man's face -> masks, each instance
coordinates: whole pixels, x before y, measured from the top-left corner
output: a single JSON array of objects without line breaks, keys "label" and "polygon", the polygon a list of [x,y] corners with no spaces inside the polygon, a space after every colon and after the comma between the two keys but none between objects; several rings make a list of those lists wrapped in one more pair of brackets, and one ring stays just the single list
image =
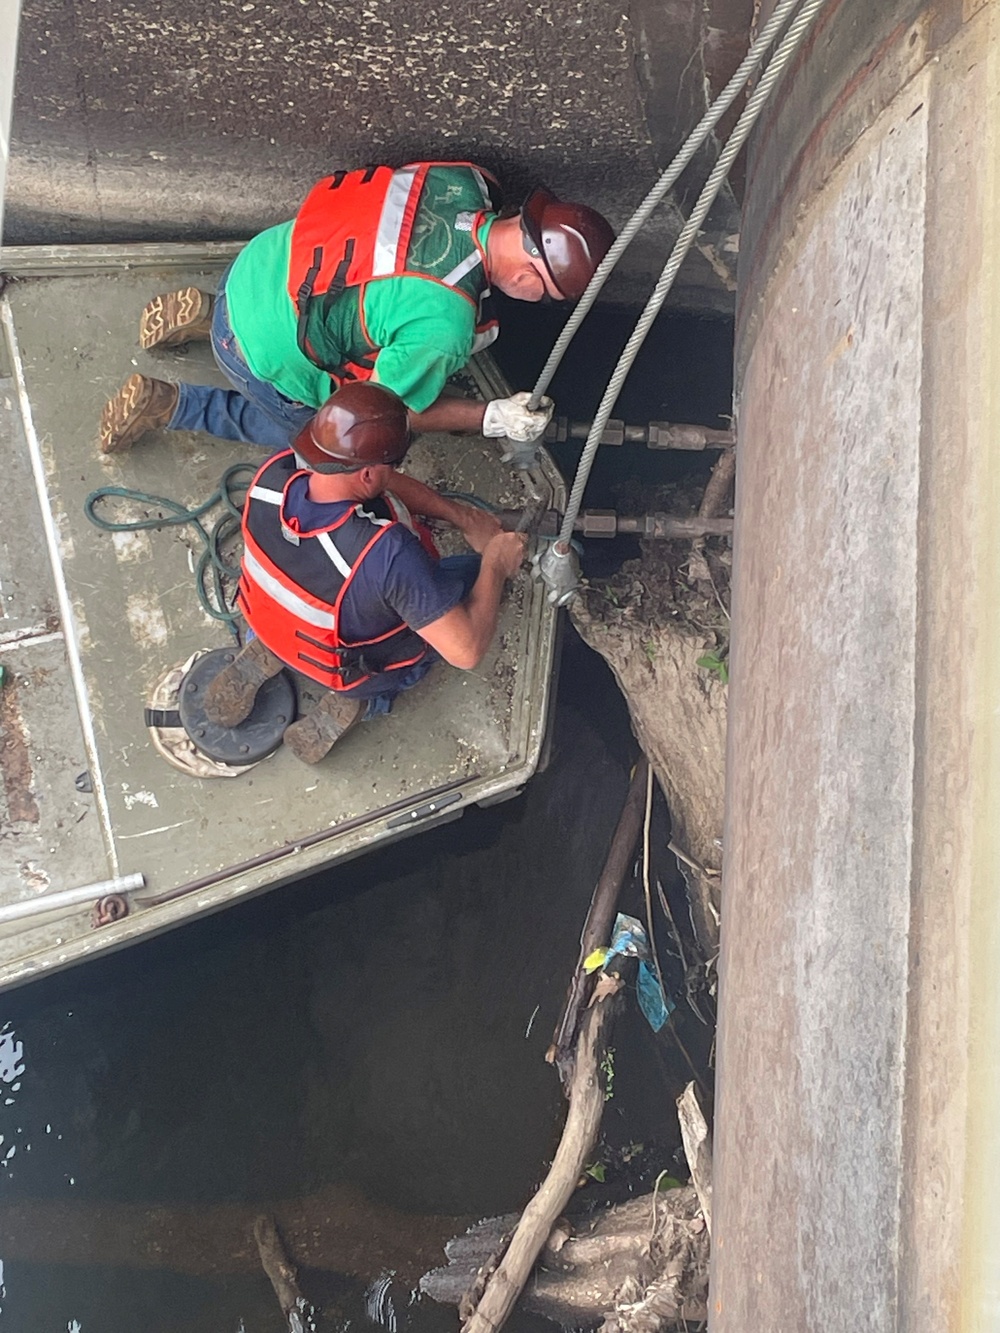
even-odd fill
[{"label": "man's face", "polygon": [[534,303],[538,303],[547,297],[555,302],[562,302],[564,298],[550,278],[540,258],[536,259],[525,254],[523,260],[516,265],[513,272],[497,284],[504,293],[516,299]]},{"label": "man's face", "polygon": [[370,466],[362,470],[360,478],[364,491],[364,499],[375,499],[387,489],[391,489],[392,479],[396,469],[390,465],[379,464]]}]

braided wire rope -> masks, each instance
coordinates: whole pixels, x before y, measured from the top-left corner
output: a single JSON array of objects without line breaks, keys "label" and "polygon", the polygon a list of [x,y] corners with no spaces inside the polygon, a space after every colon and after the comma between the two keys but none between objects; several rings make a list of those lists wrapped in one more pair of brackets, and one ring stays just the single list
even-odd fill
[{"label": "braided wire rope", "polygon": [[596,270],[555,343],[532,392],[528,407],[536,410],[569,345],[624,251],[692,159],[699,148],[742,90],[750,76],[760,64],[788,17],[801,0],[781,0],[748,50],[746,55],[728,82],[701,118],[669,165],[629,219]]},{"label": "braided wire rope", "polygon": [[732,164],[757,120],[778,79],[789,63],[826,0],[805,0],[760,78],[708,178],[690,216],[682,229],[653,291],[619,359],[598,408],[580,458],[555,549],[561,556],[567,553],[589,475],[603,434],[625,380],[693,242]]}]

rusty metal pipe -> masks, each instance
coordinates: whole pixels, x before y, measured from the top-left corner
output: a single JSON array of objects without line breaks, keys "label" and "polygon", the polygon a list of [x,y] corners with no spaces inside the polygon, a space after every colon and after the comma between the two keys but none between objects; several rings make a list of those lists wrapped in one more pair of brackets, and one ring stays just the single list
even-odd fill
[{"label": "rusty metal pipe", "polygon": [[140,872],[75,888],[42,895],[34,898],[0,906],[0,925],[13,921],[54,911],[78,907],[110,895],[121,895],[143,887],[146,881]]},{"label": "rusty metal pipe", "polygon": [[[685,517],[656,512],[635,516],[619,516],[615,510],[582,510],[574,524],[574,532],[582,537],[609,539],[625,535],[633,535],[656,540],[677,540],[711,536],[727,536],[733,532],[733,520],[729,518],[709,518],[696,515]],[[543,511],[525,527],[524,520],[526,511],[507,509],[497,514],[505,531],[526,531],[538,536],[552,538],[558,536],[563,516],[559,511],[552,509]]]},{"label": "rusty metal pipe", "polygon": [[[652,449],[691,451],[701,451],[707,448],[730,449],[736,445],[735,431],[714,429],[697,424],[654,421],[644,424],[629,424],[620,419],[612,418],[607,423],[600,442],[603,446],[620,446],[628,443],[643,444]],[[556,416],[550,422],[543,437],[546,444],[560,443],[570,439],[587,440],[593,422],[572,420],[565,416]]]}]

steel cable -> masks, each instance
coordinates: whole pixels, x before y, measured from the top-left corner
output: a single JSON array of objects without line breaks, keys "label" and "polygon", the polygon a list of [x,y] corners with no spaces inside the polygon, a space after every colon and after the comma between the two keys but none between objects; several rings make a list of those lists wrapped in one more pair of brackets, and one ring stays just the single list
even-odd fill
[{"label": "steel cable", "polygon": [[705,184],[693,211],[680,233],[664,269],[619,359],[597,411],[581,455],[556,547],[561,554],[567,551],[592,465],[603,434],[626,377],[655,318],[662,306],[677,274],[732,164],[754,125],[775,84],[800,44],[813,20],[827,0],[805,0],[750,97]]},{"label": "steel cable", "polygon": [[690,134],[665,171],[627,222],[598,267],[558,338],[533,389],[529,405],[534,410],[548,387],[570,343],[624,251],[692,159],[695,153],[736,98],[750,76],[759,65],[790,14],[802,0],[781,0],[748,50],[741,64]]}]

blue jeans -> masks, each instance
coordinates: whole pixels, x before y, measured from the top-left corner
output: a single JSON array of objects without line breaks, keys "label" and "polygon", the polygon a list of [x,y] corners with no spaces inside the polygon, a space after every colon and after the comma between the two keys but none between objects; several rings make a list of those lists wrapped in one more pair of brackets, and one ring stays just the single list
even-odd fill
[{"label": "blue jeans", "polygon": [[220,281],[214,306],[210,343],[217,365],[234,387],[230,390],[180,383],[178,403],[166,429],[201,431],[222,439],[259,445],[273,450],[287,447],[315,412],[313,407],[287,399],[272,385],[254,376],[243,357],[229,321],[225,287],[228,269]]},{"label": "blue jeans", "polygon": [[[388,687],[379,693],[364,699],[365,709],[360,720],[365,722],[377,716],[390,713],[394,701],[401,693],[412,688],[426,676],[435,663],[442,659],[435,649],[429,647],[427,654],[420,662],[406,670],[394,673]],[[478,577],[481,564],[481,556],[472,552],[441,558],[440,568],[459,575],[463,582],[462,601],[468,596]],[[246,642],[256,637],[253,630],[247,627]]]}]

